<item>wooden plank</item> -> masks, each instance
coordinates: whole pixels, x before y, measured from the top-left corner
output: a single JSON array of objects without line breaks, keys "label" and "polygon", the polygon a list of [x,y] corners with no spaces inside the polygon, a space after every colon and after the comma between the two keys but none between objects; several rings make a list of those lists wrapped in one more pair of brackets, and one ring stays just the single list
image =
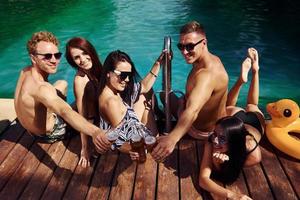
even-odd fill
[{"label": "wooden plank", "polygon": [[242,171],[240,175],[238,178],[234,183],[230,185],[226,185],[225,187],[232,191],[236,193],[248,195],[246,196],[250,196],[247,188],[246,181],[244,178]]},{"label": "wooden plank", "polygon": [[123,200],[127,200],[131,199],[134,185],[135,171],[136,173],[137,164],[136,162],[132,162],[128,154],[120,153],[119,159],[117,165],[116,172],[115,172],[112,186],[110,194],[109,199],[114,200],[118,200],[122,199]]},{"label": "wooden plank", "polygon": [[63,198],[64,199],[71,199],[69,200],[78,199],[85,199],[86,196],[89,188],[89,183],[92,177],[91,177],[95,168],[97,159],[92,158],[91,161],[91,166],[86,168],[84,168],[78,165],[77,166],[70,182],[68,185],[66,192]]},{"label": "wooden plank", "polygon": [[16,122],[12,124],[11,124],[9,128],[0,138],[1,139],[0,144],[0,164],[2,163],[12,149],[13,149],[17,142],[23,135],[25,131],[25,129],[20,125],[21,124]]},{"label": "wooden plank", "polygon": [[8,180],[22,162],[28,151],[28,150],[34,141],[33,137],[28,134],[23,134],[22,138],[20,139],[19,143],[16,144],[10,152],[9,154],[0,166],[0,190],[2,190]]},{"label": "wooden plank", "polygon": [[0,194],[2,200],[3,199],[17,199],[31,177],[34,173],[40,162],[40,161],[50,146],[50,144],[39,144],[35,142],[30,150],[25,157],[22,164],[21,164],[9,180],[5,187]]},{"label": "wooden plank", "polygon": [[179,187],[178,168],[178,148],[176,145],[176,147],[172,153],[168,156],[164,162],[159,164],[158,178],[157,189],[157,199],[162,200],[166,200],[173,199],[171,200],[180,199]]},{"label": "wooden plank", "polygon": [[[273,153],[272,148],[268,142],[264,142],[264,148],[261,148],[263,160],[262,158],[262,165],[269,181],[270,186],[272,189],[273,193],[276,197],[276,199],[283,199],[287,200],[298,199],[291,186],[275,154]],[[268,150],[265,149],[268,148]]]},{"label": "wooden plank", "polygon": [[287,176],[293,188],[293,189],[296,194],[298,199],[300,199],[300,186],[299,188],[300,182],[300,161],[294,158],[288,156],[278,150],[276,150],[276,154],[277,154],[280,161]]},{"label": "wooden plank", "polygon": [[63,195],[66,187],[69,182],[70,177],[71,179],[72,174],[76,167],[78,162],[79,158],[77,154],[79,154],[78,150],[79,150],[78,146],[80,146],[80,138],[78,134],[77,136],[72,138],[59,164],[55,170],[53,175],[41,199],[49,199],[49,200],[62,198]]},{"label": "wooden plank", "polygon": [[158,165],[154,160],[150,154],[148,152],[147,157],[147,159],[145,163],[139,164],[137,169],[135,185],[133,199],[146,200],[156,199],[155,198],[155,191],[156,183],[157,169]]},{"label": "wooden plank", "polygon": [[95,172],[92,178],[93,178],[86,199],[93,200],[104,199],[108,199],[110,190],[110,186],[112,182],[113,176],[114,171],[117,163],[118,157],[119,156],[117,151],[111,152],[113,151],[108,151],[105,155],[101,155],[100,159],[95,168]]},{"label": "wooden plank", "polygon": [[179,161],[180,181],[181,195],[181,199],[190,199],[199,200],[203,199],[201,194],[201,190],[199,184],[199,166],[197,160],[197,149],[196,144],[194,140],[181,140],[179,146]]},{"label": "wooden plank", "polygon": [[49,182],[52,177],[53,173],[61,159],[66,149],[67,143],[68,145],[69,140],[65,141],[61,141],[53,143],[48,150],[47,154],[44,156],[34,174],[24,190],[24,191],[20,197],[20,199],[40,199],[45,189]]},{"label": "wooden plank", "polygon": [[249,190],[250,195],[252,199],[273,199],[273,195],[272,194],[265,176],[262,169],[260,165],[255,165],[253,166],[248,168],[244,168],[244,173],[248,184]]}]

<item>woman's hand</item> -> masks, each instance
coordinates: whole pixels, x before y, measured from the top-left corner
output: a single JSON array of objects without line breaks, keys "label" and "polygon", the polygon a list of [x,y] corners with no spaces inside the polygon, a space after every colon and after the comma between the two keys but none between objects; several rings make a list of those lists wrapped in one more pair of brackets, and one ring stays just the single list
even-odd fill
[{"label": "woman's hand", "polygon": [[139,154],[137,152],[129,151],[129,154],[132,161],[136,161],[139,160]]},{"label": "woman's hand", "polygon": [[224,162],[229,160],[229,156],[224,153],[218,152],[214,152],[212,158],[214,163],[215,162],[220,164],[224,163]]},{"label": "woman's hand", "polygon": [[86,148],[82,148],[81,150],[80,159],[78,164],[84,168],[89,167],[90,165],[90,153],[88,149]]}]

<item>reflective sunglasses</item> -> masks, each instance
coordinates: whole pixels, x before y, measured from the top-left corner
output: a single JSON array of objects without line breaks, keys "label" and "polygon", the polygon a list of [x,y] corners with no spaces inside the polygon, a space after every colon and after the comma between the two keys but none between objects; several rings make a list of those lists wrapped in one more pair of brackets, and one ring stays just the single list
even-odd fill
[{"label": "reflective sunglasses", "polygon": [[227,144],[227,140],[226,136],[222,135],[216,136],[215,134],[213,135],[212,136],[212,141],[214,145],[218,145],[218,146]]},{"label": "reflective sunglasses", "polygon": [[112,71],[119,77],[121,81],[124,81],[128,76],[129,80],[132,76],[132,72],[123,72],[116,70]]},{"label": "reflective sunglasses", "polygon": [[194,47],[199,44],[203,41],[204,41],[205,38],[204,38],[198,42],[194,44],[195,43],[190,43],[183,45],[185,44],[178,43],[177,46],[180,51],[183,51],[185,49],[189,52],[194,50]]},{"label": "reflective sunglasses", "polygon": [[43,56],[43,59],[46,60],[51,60],[53,56],[54,56],[56,60],[59,60],[61,58],[62,54],[63,53],[59,52],[57,53],[52,54],[50,53],[41,54],[39,53],[35,53],[35,55],[39,55]]}]

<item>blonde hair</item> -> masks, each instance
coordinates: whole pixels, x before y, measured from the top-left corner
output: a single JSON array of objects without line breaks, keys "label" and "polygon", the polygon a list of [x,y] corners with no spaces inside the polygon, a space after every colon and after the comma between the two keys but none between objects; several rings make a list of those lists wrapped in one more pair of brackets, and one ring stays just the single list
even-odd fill
[{"label": "blonde hair", "polygon": [[194,32],[198,33],[204,36],[206,36],[204,28],[204,26],[196,21],[192,21],[190,22],[189,22],[181,27],[180,32],[180,34],[186,34]]},{"label": "blonde hair", "polygon": [[53,33],[45,31],[41,31],[33,34],[31,38],[27,43],[27,49],[30,55],[36,53],[36,47],[38,43],[39,42],[41,41],[50,42],[56,45],[57,47],[59,44],[58,40],[53,34]]}]

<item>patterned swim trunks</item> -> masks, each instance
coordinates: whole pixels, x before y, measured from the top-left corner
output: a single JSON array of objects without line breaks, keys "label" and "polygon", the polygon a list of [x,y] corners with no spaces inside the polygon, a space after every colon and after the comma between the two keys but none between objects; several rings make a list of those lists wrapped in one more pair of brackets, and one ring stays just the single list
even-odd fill
[{"label": "patterned swim trunks", "polygon": [[67,125],[62,118],[57,115],[54,113],[52,113],[55,119],[55,122],[52,131],[41,136],[35,136],[37,139],[43,141],[41,142],[53,143],[57,141],[62,140],[66,138],[67,138]]}]

